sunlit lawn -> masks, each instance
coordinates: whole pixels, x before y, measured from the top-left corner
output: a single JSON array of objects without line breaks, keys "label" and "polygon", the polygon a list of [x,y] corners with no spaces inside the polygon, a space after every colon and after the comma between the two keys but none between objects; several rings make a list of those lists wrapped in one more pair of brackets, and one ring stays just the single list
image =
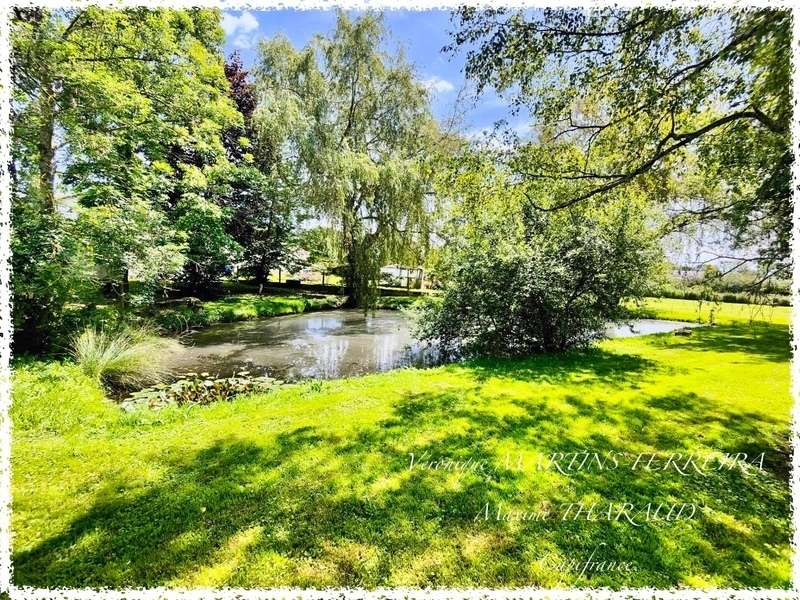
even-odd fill
[{"label": "sunlit lawn", "polygon": [[[603,342],[595,352],[513,361],[476,362],[427,370],[405,370],[353,379],[288,387],[276,393],[213,406],[123,415],[70,366],[32,364],[17,371],[14,388],[13,503],[14,583],[38,586],[401,586],[502,587],[529,585],[783,587],[790,585],[789,396],[789,329],[783,324],[738,324],[695,330],[691,337],[664,335]],[[681,475],[673,470],[585,469],[569,474],[534,467],[549,454],[586,451],[606,453],[765,453],[763,468],[712,469]],[[496,521],[495,512],[579,502],[695,503],[694,518],[673,522],[628,523],[599,520]],[[559,572],[542,558],[587,558],[593,550],[597,559],[632,562],[636,569],[629,573]],[[484,474],[408,468],[410,455],[481,461],[492,467]]]},{"label": "sunlit lawn", "polygon": [[750,322],[789,325],[791,321],[792,307],[756,305],[751,304],[699,302],[694,300],[690,300],[659,298],[646,298],[639,310],[643,316],[665,319],[723,324],[746,323]]}]

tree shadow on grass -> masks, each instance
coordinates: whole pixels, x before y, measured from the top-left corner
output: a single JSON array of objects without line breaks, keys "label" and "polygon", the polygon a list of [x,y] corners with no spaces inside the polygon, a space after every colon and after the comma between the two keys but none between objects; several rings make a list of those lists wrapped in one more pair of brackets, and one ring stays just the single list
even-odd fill
[{"label": "tree shadow on grass", "polygon": [[735,352],[774,362],[788,362],[791,358],[791,335],[788,327],[780,325],[757,323],[747,325],[727,325],[708,327],[700,327],[692,330],[692,335],[686,339],[681,348],[703,351],[720,352]]},{"label": "tree shadow on grass", "polygon": [[[772,567],[787,556],[790,535],[788,482],[779,469],[726,469],[682,475],[671,471],[597,468],[564,472],[527,463],[505,462],[499,448],[540,453],[680,452],[702,444],[701,434],[715,428],[724,431],[728,448],[770,447],[777,422],[758,414],[738,415],[694,393],[643,395],[636,403],[589,402],[573,393],[558,410],[538,399],[505,393],[485,398],[480,387],[491,378],[541,381],[536,361],[468,366],[474,383],[459,392],[411,393],[396,401],[392,416],[357,428],[351,436],[335,436],[311,427],[296,428],[259,443],[234,438],[222,439],[167,466],[164,476],[140,493],[120,492],[128,482],[109,479],[93,505],[60,534],[14,555],[15,584],[52,587],[188,585],[275,586],[389,586],[512,587],[528,585],[672,587],[691,577],[732,587],[788,587],[788,578]],[[495,517],[509,512],[593,501],[607,503],[695,503],[701,508],[691,520],[634,525],[621,521],[572,519],[518,520]],[[653,365],[624,355],[604,355],[596,367],[570,356],[544,381],[567,381],[603,383],[612,376],[632,389]],[[631,572],[580,573],[578,566],[559,573],[540,564],[541,558],[587,559],[593,551],[596,560],[630,561],[637,568]],[[487,464],[486,471],[410,467],[410,455]],[[589,423],[579,433],[575,427],[576,416]]]},{"label": "tree shadow on grass", "polygon": [[543,354],[528,358],[512,359],[480,359],[464,363],[477,381],[483,382],[491,378],[505,378],[517,381],[560,384],[566,383],[579,384],[584,382],[594,385],[601,384],[616,387],[629,385],[648,373],[652,373],[656,369],[665,369],[664,365],[637,355],[610,352],[597,348],[592,348],[584,350],[567,352],[563,354]]}]

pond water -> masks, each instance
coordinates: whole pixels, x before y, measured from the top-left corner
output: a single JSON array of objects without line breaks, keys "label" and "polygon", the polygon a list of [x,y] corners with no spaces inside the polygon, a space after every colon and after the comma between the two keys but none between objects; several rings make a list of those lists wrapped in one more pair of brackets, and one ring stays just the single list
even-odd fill
[{"label": "pond water", "polygon": [[[403,366],[423,366],[435,363],[434,352],[415,342],[410,335],[407,318],[399,311],[379,310],[365,316],[360,309],[317,312],[252,321],[215,325],[192,333],[181,339],[186,349],[170,358],[168,367],[176,376],[190,371],[207,372],[215,376],[228,376],[244,368],[256,376],[265,374],[288,381],[312,378],[328,379],[389,370]],[[684,322],[652,320],[637,320],[628,325],[612,326],[605,333],[611,337],[625,337],[667,332],[692,325]]]},{"label": "pond water", "polygon": [[610,325],[606,330],[605,334],[611,338],[618,338],[633,337],[661,333],[666,333],[682,329],[698,327],[700,324],[677,321],[653,319],[638,319],[627,323]]},{"label": "pond water", "polygon": [[389,370],[403,366],[421,366],[432,363],[430,352],[414,342],[410,335],[407,319],[400,311],[378,310],[365,316],[360,309],[344,309],[278,317],[261,320],[215,325],[185,336],[186,350],[172,358],[169,367],[176,374],[188,371],[206,371],[214,375],[225,376],[243,368],[254,374],[265,374],[288,381],[311,378],[328,379]]}]

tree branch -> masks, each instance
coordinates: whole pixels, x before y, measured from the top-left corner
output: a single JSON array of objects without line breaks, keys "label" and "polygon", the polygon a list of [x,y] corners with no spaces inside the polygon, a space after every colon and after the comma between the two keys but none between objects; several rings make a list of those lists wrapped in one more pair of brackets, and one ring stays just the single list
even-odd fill
[{"label": "tree branch", "polygon": [[[670,133],[659,141],[651,158],[627,173],[616,175],[586,174],[568,177],[557,175],[539,174],[532,176],[538,178],[561,179],[590,179],[611,178],[610,182],[583,193],[569,200],[550,207],[544,207],[533,203],[534,208],[545,211],[552,211],[559,210],[583,201],[594,196],[614,189],[629,182],[636,177],[645,173],[661,160],[709,132],[737,120],[746,119],[758,119],[756,112],[752,110],[746,110],[729,114],[714,121],[694,131],[685,133],[679,133],[674,130],[674,119]],[[670,140],[676,140],[673,144],[667,145]]]}]

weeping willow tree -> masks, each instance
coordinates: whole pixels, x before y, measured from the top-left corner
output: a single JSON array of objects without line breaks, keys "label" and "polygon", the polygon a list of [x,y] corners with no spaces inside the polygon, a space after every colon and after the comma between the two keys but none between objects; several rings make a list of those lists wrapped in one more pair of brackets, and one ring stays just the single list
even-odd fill
[{"label": "weeping willow tree", "polygon": [[332,226],[343,264],[349,306],[373,306],[381,267],[393,261],[414,260],[428,242],[426,197],[433,171],[426,157],[436,130],[426,91],[402,57],[391,58],[384,50],[387,34],[380,16],[369,13],[354,21],[340,11],[335,31],[331,37],[317,37],[304,49],[296,49],[282,36],[262,43],[256,74],[259,103],[254,116],[258,151],[288,179],[296,182],[296,192]]}]

